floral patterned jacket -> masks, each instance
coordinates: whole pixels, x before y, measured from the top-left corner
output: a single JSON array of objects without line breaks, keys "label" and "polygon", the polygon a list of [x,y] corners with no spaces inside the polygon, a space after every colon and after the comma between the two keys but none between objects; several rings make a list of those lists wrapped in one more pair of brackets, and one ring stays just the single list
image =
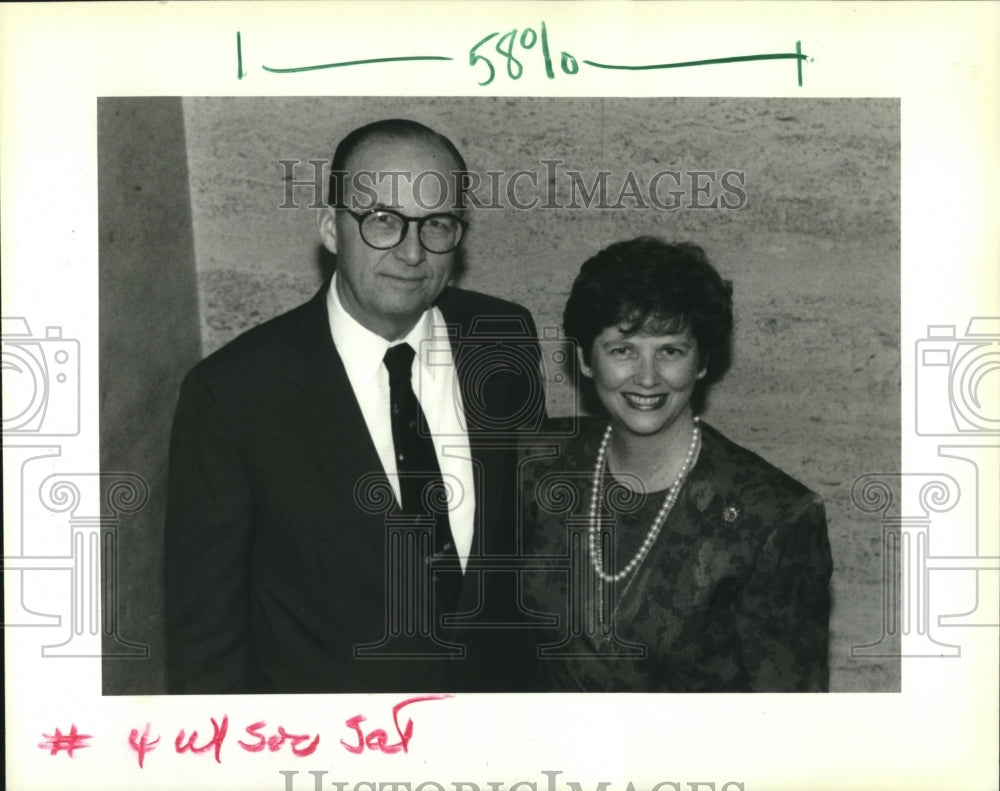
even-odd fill
[{"label": "floral patterned jacket", "polygon": [[[633,574],[617,583],[600,581],[591,562],[587,544],[593,468],[604,425],[585,418],[578,434],[547,454],[525,453],[522,463],[524,548],[537,568],[522,573],[524,603],[536,613],[553,616],[554,627],[530,630],[538,690],[630,692],[824,691],[828,690],[828,628],[832,563],[822,498],[756,455],[732,442],[703,422],[701,451],[652,549]],[[663,500],[663,492],[637,496],[605,474],[601,529],[610,538],[606,569],[619,570],[636,552]]]}]

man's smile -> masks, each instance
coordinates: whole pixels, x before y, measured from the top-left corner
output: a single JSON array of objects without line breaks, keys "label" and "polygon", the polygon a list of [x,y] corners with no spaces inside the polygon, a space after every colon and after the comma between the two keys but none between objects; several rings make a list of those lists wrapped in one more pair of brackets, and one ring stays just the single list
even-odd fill
[{"label": "man's smile", "polygon": [[424,275],[410,276],[406,276],[389,273],[383,273],[382,277],[390,280],[397,284],[405,286],[410,286],[422,283],[427,279]]}]

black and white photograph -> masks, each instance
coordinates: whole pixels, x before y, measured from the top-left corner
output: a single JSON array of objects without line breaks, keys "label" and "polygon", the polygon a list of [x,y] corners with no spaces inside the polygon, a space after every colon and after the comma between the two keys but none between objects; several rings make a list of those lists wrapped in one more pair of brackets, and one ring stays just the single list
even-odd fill
[{"label": "black and white photograph", "polygon": [[384,3],[5,4],[0,10],[0,231],[2,262],[6,787],[13,789],[343,791],[752,791],[812,788],[995,789],[997,764],[1000,385],[994,178],[1000,164],[998,7],[981,3]]},{"label": "black and white photograph", "polygon": [[[149,486],[150,504],[117,535],[116,633],[105,640],[149,645],[148,662],[105,656],[105,694],[434,691],[899,691],[899,661],[863,655],[891,638],[895,604],[883,604],[884,547],[879,523],[852,501],[852,486],[863,474],[897,468],[900,453],[899,246],[899,102],[891,99],[438,99],[312,98],[110,98],[99,101],[102,375],[102,470],[138,470]],[[426,556],[386,477],[407,478],[388,370],[369,385],[390,343],[409,336],[427,369],[411,388],[440,426],[434,463],[452,491],[441,538],[429,531]],[[450,386],[437,380],[442,334],[454,350]],[[598,457],[602,479],[602,508],[590,508]],[[333,311],[362,317],[344,335]],[[159,340],[155,354],[141,338],[152,320]],[[410,560],[428,571],[409,589]],[[446,241],[432,241],[432,223],[445,223]],[[455,544],[450,572],[437,550]],[[392,295],[400,277],[411,296]]]}]

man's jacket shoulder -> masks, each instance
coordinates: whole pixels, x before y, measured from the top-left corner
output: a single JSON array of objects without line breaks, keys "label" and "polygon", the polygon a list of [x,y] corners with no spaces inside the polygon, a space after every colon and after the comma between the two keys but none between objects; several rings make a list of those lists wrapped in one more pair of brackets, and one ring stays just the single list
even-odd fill
[{"label": "man's jacket shoulder", "polygon": [[322,334],[324,326],[329,327],[326,318],[325,300],[320,293],[305,303],[245,331],[208,355],[193,367],[189,375],[200,376],[210,379],[219,376],[234,376],[238,378],[258,376],[267,377],[274,372],[260,366],[271,366],[293,355],[301,354],[305,350],[320,350],[325,339]]},{"label": "man's jacket shoulder", "polygon": [[469,328],[477,334],[495,332],[505,334],[535,336],[535,326],[529,311],[523,306],[513,302],[478,292],[448,286],[442,293],[436,302],[447,322],[456,322]]}]

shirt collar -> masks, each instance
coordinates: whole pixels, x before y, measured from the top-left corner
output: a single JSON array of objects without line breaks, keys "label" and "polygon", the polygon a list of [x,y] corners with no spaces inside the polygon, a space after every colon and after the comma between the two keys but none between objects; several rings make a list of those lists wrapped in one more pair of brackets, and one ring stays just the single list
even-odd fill
[{"label": "shirt collar", "polygon": [[397,343],[406,342],[417,352],[422,374],[434,379],[437,365],[427,364],[433,344],[428,343],[434,336],[434,326],[444,324],[443,316],[437,307],[433,306],[424,312],[409,333],[399,341],[390,342],[362,325],[344,307],[336,289],[336,271],[331,279],[327,297],[327,306],[333,340],[348,372],[366,377],[375,376],[380,369],[386,350]]}]

